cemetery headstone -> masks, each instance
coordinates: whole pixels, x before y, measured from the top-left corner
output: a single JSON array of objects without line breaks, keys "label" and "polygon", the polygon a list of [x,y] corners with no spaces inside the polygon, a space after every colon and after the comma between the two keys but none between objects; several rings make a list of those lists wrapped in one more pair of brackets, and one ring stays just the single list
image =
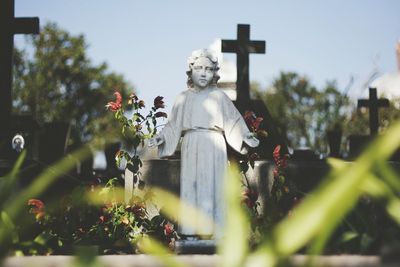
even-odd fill
[{"label": "cemetery headstone", "polygon": [[12,66],[13,58],[14,34],[39,34],[39,18],[36,17],[32,18],[16,18],[14,14],[14,0],[2,0],[0,3],[0,124],[3,128],[0,132],[0,157],[7,159],[9,156],[11,149],[12,132],[11,129],[12,122],[11,118],[12,100]]},{"label": "cemetery headstone", "polygon": [[365,107],[369,108],[369,117],[370,135],[376,135],[378,132],[379,125],[378,110],[380,107],[389,107],[389,100],[387,99],[378,99],[377,96],[377,89],[375,88],[369,88],[369,99],[359,99],[358,102],[358,108]]},{"label": "cemetery headstone", "polygon": [[377,94],[377,88],[369,88],[369,99],[362,99],[358,100],[358,108],[365,107],[369,108],[369,121],[370,135],[353,135],[349,137],[349,158],[355,158],[362,151],[378,132],[379,126],[379,122],[378,111],[380,107],[389,107],[389,99],[378,99]]},{"label": "cemetery headstone", "polygon": [[55,122],[51,123],[46,123],[41,130],[39,137],[39,160],[42,164],[46,165],[50,165],[64,156],[66,151],[67,136],[69,125],[68,123],[60,122]]},{"label": "cemetery headstone", "polygon": [[260,156],[263,158],[271,158],[273,150],[277,145],[281,145],[283,151],[287,152],[287,147],[283,138],[279,134],[273,122],[273,120],[268,109],[261,100],[251,100],[250,95],[249,68],[249,54],[254,53],[265,54],[265,41],[256,41],[250,40],[250,25],[246,24],[238,24],[237,33],[237,40],[222,40],[221,45],[221,51],[224,52],[237,54],[237,77],[236,86],[237,96],[235,104],[238,109],[243,115],[245,111],[253,111],[257,116],[261,116],[264,120],[260,128],[268,132],[268,137],[260,138]]},{"label": "cemetery headstone", "polygon": [[222,40],[221,46],[221,52],[236,53],[237,55],[237,105],[238,109],[242,112],[249,107],[250,103],[250,95],[249,72],[249,53],[258,53],[265,54],[265,41],[256,41],[250,40],[250,25],[239,24],[237,34],[237,40]]},{"label": "cemetery headstone", "polygon": [[332,130],[327,132],[327,138],[329,149],[329,156],[332,157],[341,157],[340,149],[341,147],[342,134],[342,130],[338,129],[336,130]]}]

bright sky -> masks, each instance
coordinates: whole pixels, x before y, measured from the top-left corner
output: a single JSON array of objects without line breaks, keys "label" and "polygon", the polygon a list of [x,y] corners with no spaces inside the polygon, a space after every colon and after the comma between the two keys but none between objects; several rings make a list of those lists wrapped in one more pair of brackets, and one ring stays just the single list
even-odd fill
[{"label": "bright sky", "polygon": [[[250,57],[250,79],[264,86],[270,85],[273,78],[278,76],[280,71],[294,71],[308,76],[314,85],[323,86],[327,80],[338,80],[339,89],[343,90],[353,75],[355,80],[351,93],[360,96],[360,87],[367,79],[372,71],[376,69],[382,74],[396,71],[395,45],[400,36],[400,0],[344,0],[270,1],[263,0],[235,1],[231,0],[209,1],[143,1],[121,0],[108,1],[104,0],[15,0],[16,4],[15,10],[16,16],[39,16],[42,25],[50,21],[76,35],[83,33],[89,45],[88,54],[95,63],[107,62],[112,70],[123,74],[137,89],[140,97],[149,103],[157,95],[165,95],[168,111],[172,106],[176,95],[185,88],[186,77],[185,73],[186,61],[192,50],[207,47],[217,39],[236,39],[237,23],[251,24],[251,40],[266,40],[268,52],[264,55],[257,54]],[[224,60],[236,62],[235,56],[231,54],[224,54]],[[24,37],[16,36],[16,45],[23,47]]]}]

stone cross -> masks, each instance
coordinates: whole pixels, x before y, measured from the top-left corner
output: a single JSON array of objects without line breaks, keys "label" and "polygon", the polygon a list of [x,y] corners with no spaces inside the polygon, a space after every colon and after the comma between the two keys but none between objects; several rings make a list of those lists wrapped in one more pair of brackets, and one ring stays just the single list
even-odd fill
[{"label": "stone cross", "polygon": [[375,136],[378,132],[379,123],[378,116],[378,109],[381,107],[388,107],[389,105],[389,100],[387,99],[378,99],[377,96],[377,89],[375,88],[369,88],[369,99],[359,99],[358,102],[358,108],[363,107],[368,107],[369,109],[369,114],[370,134]]},{"label": "stone cross", "polygon": [[250,25],[244,24],[238,24],[237,35],[237,40],[222,40],[221,50],[222,52],[237,53],[237,80],[236,84],[237,92],[237,102],[238,108],[242,113],[245,107],[249,105],[250,101],[250,94],[249,71],[249,53],[265,53],[265,41],[250,41]]},{"label": "stone cross", "polygon": [[32,18],[15,18],[14,13],[14,0],[1,0],[0,3],[0,123],[2,130],[0,133],[0,150],[11,142],[11,138],[8,143],[8,133],[2,129],[9,130],[11,125],[12,93],[11,95],[12,85],[12,77],[13,47],[14,43],[13,36],[15,34],[39,34],[39,18],[36,17]]}]

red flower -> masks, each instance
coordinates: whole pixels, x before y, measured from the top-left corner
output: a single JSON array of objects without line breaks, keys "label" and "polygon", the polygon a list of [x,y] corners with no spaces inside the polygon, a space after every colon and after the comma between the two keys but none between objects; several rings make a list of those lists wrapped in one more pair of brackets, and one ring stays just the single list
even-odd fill
[{"label": "red flower", "polygon": [[274,177],[278,177],[279,175],[279,171],[277,167],[276,166],[273,170],[273,173]]},{"label": "red flower", "polygon": [[243,197],[242,203],[246,204],[249,208],[253,208],[256,204],[258,197],[259,196],[257,191],[252,189],[248,189],[242,193]]},{"label": "red flower", "polygon": [[285,168],[287,167],[287,163],[288,155],[284,155],[280,160],[280,166],[281,168]]},{"label": "red flower", "polygon": [[286,168],[287,166],[287,161],[289,157],[288,153],[282,156],[281,157],[280,151],[281,147],[279,144],[274,150],[273,154],[273,158],[275,163],[277,167],[282,168]]},{"label": "red flower", "polygon": [[128,105],[132,105],[134,103],[138,100],[138,97],[133,93],[132,92],[129,96],[128,101]]},{"label": "red flower", "polygon": [[247,189],[243,194],[244,196],[249,198],[254,201],[256,201],[258,198],[258,194],[257,190],[253,189]]},{"label": "red flower", "polygon": [[103,215],[99,217],[99,223],[104,223],[105,221],[106,220],[104,215]]},{"label": "red flower", "polygon": [[138,100],[138,97],[135,95],[137,94],[131,93],[129,97],[129,99],[133,99],[131,100],[136,101]]},{"label": "red flower", "polygon": [[165,108],[165,103],[164,105],[163,97],[161,96],[157,96],[154,100],[154,107],[157,109],[161,108]]},{"label": "red flower", "polygon": [[128,206],[127,209],[131,211],[135,216],[139,216],[141,218],[145,216],[146,214],[146,209],[144,203],[135,203],[132,207]]},{"label": "red flower", "polygon": [[109,102],[107,103],[106,108],[114,112],[118,111],[122,106],[122,98],[121,94],[117,91],[113,94],[116,96],[116,102]]},{"label": "red flower", "polygon": [[164,112],[156,112],[155,115],[156,118],[162,117],[167,118],[167,114]]},{"label": "red flower", "polygon": [[173,225],[169,223],[168,223],[164,225],[164,232],[165,236],[169,236],[174,232]]},{"label": "red flower", "polygon": [[249,128],[250,128],[255,132],[257,132],[263,119],[262,117],[257,117],[254,112],[250,111],[246,111],[244,115],[244,117],[245,121]]},{"label": "red flower", "polygon": [[34,206],[34,208],[36,208],[40,210],[44,209],[44,204],[41,200],[37,199],[32,199],[28,200],[28,205],[30,206]]},{"label": "red flower", "polygon": [[279,160],[280,158],[280,150],[281,146],[279,145],[277,145],[274,150],[273,153],[273,157],[276,164]]},{"label": "red flower", "polygon": [[29,212],[35,215],[36,219],[38,220],[44,217],[45,215],[44,209],[45,207],[44,203],[40,200],[36,199],[30,199],[27,204],[30,206],[31,206],[31,208]]},{"label": "red flower", "polygon": [[244,117],[244,119],[248,126],[250,126],[253,119],[254,113],[250,111],[245,111],[245,113],[243,117]]},{"label": "red flower", "polygon": [[145,102],[142,100],[141,99],[138,103],[138,107],[141,108],[145,107]]}]

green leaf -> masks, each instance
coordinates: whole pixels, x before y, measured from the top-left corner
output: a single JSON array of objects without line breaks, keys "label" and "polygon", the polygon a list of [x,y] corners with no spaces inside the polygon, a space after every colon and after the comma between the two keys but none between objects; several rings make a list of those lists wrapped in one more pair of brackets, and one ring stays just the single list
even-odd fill
[{"label": "green leaf", "polygon": [[148,237],[144,237],[146,238],[142,238],[139,242],[139,246],[140,250],[146,253],[148,253],[157,258],[163,263],[163,266],[170,267],[187,267],[187,265],[180,261],[179,261],[177,257],[172,257],[170,251],[157,241]]},{"label": "green leaf", "polygon": [[346,231],[348,232],[344,232],[341,237],[340,240],[341,243],[345,243],[353,240],[358,237],[359,237],[359,234],[357,232],[351,231]]},{"label": "green leaf", "polygon": [[43,232],[37,236],[34,240],[34,242],[40,245],[44,246],[54,237],[48,232]]},{"label": "green leaf", "polygon": [[247,244],[250,233],[250,226],[249,219],[246,212],[241,205],[241,186],[240,184],[241,178],[237,167],[231,167],[229,170],[227,175],[224,180],[224,184],[226,201],[226,206],[229,207],[229,212],[227,212],[226,223],[224,226],[224,232],[219,249],[219,254],[222,254],[221,266],[232,267],[236,266],[239,267],[243,266],[243,264],[245,257],[248,252],[248,244]]},{"label": "green leaf", "polygon": [[[5,230],[11,235],[12,241],[14,244],[19,242],[19,236],[15,226],[11,219],[5,211],[2,211],[1,214],[1,221],[3,226],[6,226],[2,229]],[[0,227],[1,229],[1,225]]]},{"label": "green leaf", "polygon": [[[294,209],[292,215],[277,225],[273,233],[272,237],[267,239],[261,247],[256,251],[257,257],[257,262],[262,262],[266,264],[291,255],[310,242],[314,241],[312,252],[320,252],[328,238],[347,213],[352,209],[363,192],[365,182],[371,180],[371,171],[378,160],[385,160],[400,146],[400,121],[388,129],[385,135],[378,138],[368,147],[354,163],[350,164],[335,164],[340,166],[332,171],[314,192],[306,197],[301,204]],[[274,251],[273,255],[274,259],[267,255],[263,256],[261,251]],[[370,191],[380,194],[381,190],[377,191]]]}]

